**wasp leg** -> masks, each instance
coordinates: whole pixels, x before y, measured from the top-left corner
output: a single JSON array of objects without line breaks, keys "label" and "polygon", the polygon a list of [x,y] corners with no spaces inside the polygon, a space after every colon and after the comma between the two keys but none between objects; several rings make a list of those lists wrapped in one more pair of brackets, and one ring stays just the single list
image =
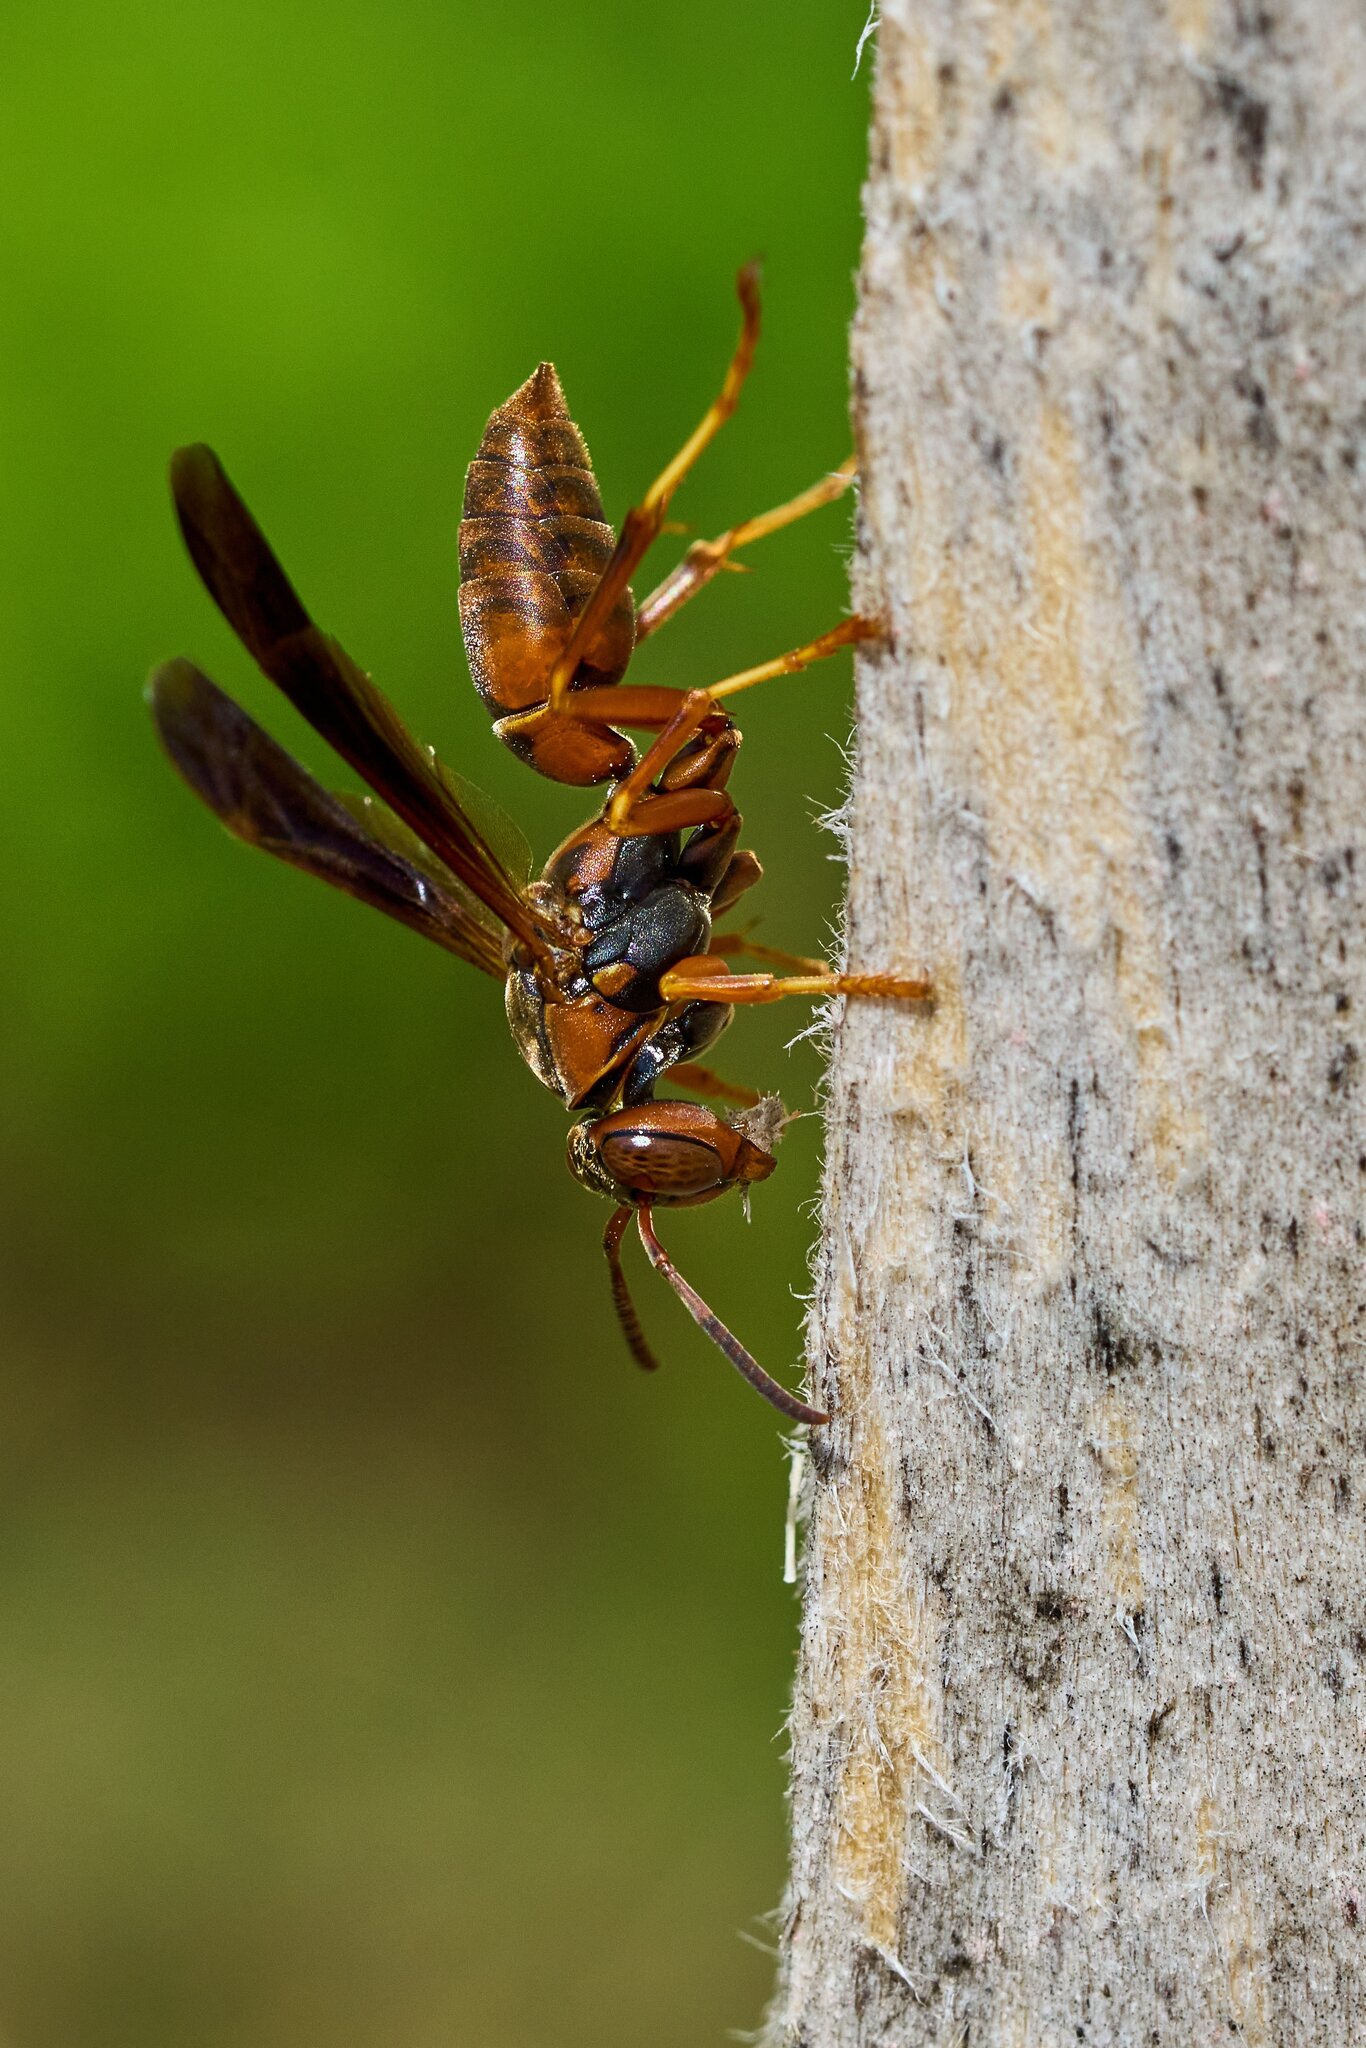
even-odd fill
[{"label": "wasp leg", "polygon": [[[606,814],[610,830],[622,836],[638,831],[672,829],[694,822],[715,822],[720,814],[714,808],[688,816],[680,806],[684,796],[700,798],[721,792],[690,791],[658,797],[649,795],[650,785],[663,775],[688,738],[701,727],[723,698],[762,681],[803,670],[848,645],[880,636],[882,629],[879,622],[856,615],[815,639],[768,662],[725,678],[705,689],[684,692],[674,714],[632,770],[614,789]],[[640,821],[648,810],[660,803],[672,804],[669,826],[660,821],[648,826]]]},{"label": "wasp leg", "polygon": [[[630,776],[630,823],[620,825],[609,807],[609,825],[617,835],[655,835],[702,824],[723,825],[734,815],[735,805],[723,789],[705,784],[657,793],[649,791],[649,783],[664,772],[692,737],[711,723],[717,740],[729,734],[729,751],[733,752],[737,737],[727,715],[718,708],[706,690],[681,691],[670,686],[589,686],[573,692],[563,716],[593,720],[608,719],[617,724],[658,730],[659,736],[643,759],[652,765],[644,782],[639,782],[639,766]],[[531,713],[510,716],[500,722],[500,732],[515,731],[519,721],[542,717],[539,707]],[[612,807],[628,783],[621,782],[613,793]]]},{"label": "wasp leg", "polygon": [[[574,691],[564,706],[564,715],[657,731],[657,736],[630,773],[614,789],[607,811],[608,826],[618,837],[662,833],[703,824],[722,825],[734,812],[734,804],[722,789],[705,785],[652,792],[651,785],[664,776],[691,738],[709,728],[718,739],[731,725],[718,700],[765,680],[801,671],[847,646],[880,637],[883,629],[878,620],[856,614],[817,638],[753,668],[735,673],[704,689],[682,690],[666,685],[630,685],[590,686]],[[516,729],[518,715],[501,720],[500,730]],[[522,716],[529,719],[543,716],[539,708]]]},{"label": "wasp leg", "polygon": [[615,548],[548,680],[547,698],[553,711],[565,710],[569,686],[584,648],[590,645],[648,549],[662,529],[667,508],[680,483],[736,407],[740,393],[751,366],[760,331],[760,306],[757,265],[751,262],[737,274],[737,291],[742,307],[741,332],[718,395],[688,440],[648,489],[640,505],[628,511]]},{"label": "wasp leg", "polygon": [[720,955],[741,955],[797,970],[806,975],[823,974],[829,971],[825,962],[806,956],[801,956],[755,942],[742,933],[730,933],[715,937],[710,944],[708,957]]},{"label": "wasp leg", "polygon": [[791,996],[819,997],[841,995],[924,1001],[933,998],[933,986],[928,980],[885,974],[842,974],[830,971],[782,977],[770,973],[730,974],[723,963],[710,954],[682,960],[660,977],[660,993],[665,1002],[713,1001],[732,1005],[769,1003]]},{"label": "wasp leg", "polygon": [[604,1231],[603,1246],[609,1265],[613,1302],[625,1340],[637,1365],[648,1371],[658,1370],[659,1362],[645,1337],[625,1276],[620,1257],[620,1245],[633,1213],[629,1207],[623,1206],[615,1210]]},{"label": "wasp leg", "polygon": [[740,849],[734,856],[712,895],[711,908],[713,919],[717,919],[732,909],[741,896],[762,879],[763,869],[756,855],[747,849]]},{"label": "wasp leg", "polygon": [[[814,639],[754,667],[734,673],[706,687],[686,690],[663,684],[632,684],[590,685],[575,690],[563,708],[565,715],[592,721],[611,720],[617,724],[658,732],[649,755],[668,748],[665,763],[678,751],[677,727],[684,739],[713,718],[719,731],[731,722],[718,701],[760,682],[803,670],[849,646],[883,638],[886,629],[879,619],[856,613]],[[510,715],[499,723],[515,730],[519,723],[538,715],[538,706],[528,712]],[[637,764],[630,781],[639,781],[649,756]],[[661,763],[656,759],[641,787],[654,780]]]},{"label": "wasp leg", "polygon": [[[674,711],[631,772],[616,785],[607,808],[608,826],[618,834],[651,829],[636,822],[648,805],[682,797],[686,811],[689,799],[711,805],[718,799],[733,809],[732,801],[720,790],[693,790],[674,792],[663,798],[650,798],[650,787],[666,770],[683,746],[717,709],[709,690],[697,689],[674,695]],[[689,823],[716,822],[722,812],[708,808],[705,815],[691,816],[676,815],[680,805],[674,800],[669,825],[657,824],[653,829],[678,829]]]},{"label": "wasp leg", "polygon": [[813,640],[755,667],[735,673],[708,687],[708,695],[716,701],[766,680],[801,671],[847,646],[885,637],[885,627],[879,619],[856,614]]},{"label": "wasp leg", "polygon": [[617,699],[609,715],[624,725],[657,725],[659,731],[633,770],[616,785],[605,813],[610,829],[623,838],[641,831],[679,831],[688,825],[715,825],[730,815],[731,802],[719,788],[682,788],[653,796],[650,785],[666,774],[690,738],[717,716],[721,699],[777,676],[790,676],[857,642],[880,638],[883,628],[877,619],[854,616],[800,646],[699,690],[669,690],[665,686],[575,691],[584,702],[584,716],[602,715],[609,695]]},{"label": "wasp leg", "polygon": [[726,1358],[773,1407],[793,1421],[817,1425],[830,1421],[830,1414],[801,1402],[767,1374],[682,1276],[655,1234],[650,1206],[642,1203],[636,1211],[639,1234],[651,1263],[669,1283],[703,1332],[716,1344]]},{"label": "wasp leg", "polygon": [[721,825],[735,808],[723,790],[704,786],[653,793],[650,786],[664,775],[691,738],[707,728],[723,733],[730,723],[718,700],[764,680],[803,670],[846,646],[880,636],[882,629],[878,621],[855,615],[814,640],[758,666],[729,676],[708,688],[683,691],[664,685],[591,686],[575,691],[564,707],[566,715],[655,730],[656,738],[632,770],[615,788],[606,811],[609,828],[619,836],[662,833],[702,824]]},{"label": "wasp leg", "polygon": [[662,1078],[703,1095],[749,1108],[755,1107],[763,1099],[760,1092],[744,1085],[728,1082],[709,1068],[689,1062],[673,1066]]},{"label": "wasp leg", "polygon": [[695,542],[670,574],[644,599],[637,611],[635,640],[637,645],[661,626],[727,566],[739,567],[730,560],[737,551],[791,524],[839,497],[852,481],[857,471],[857,458],[851,454],[844,463],[801,494],[763,514],[742,523],[711,540]]}]

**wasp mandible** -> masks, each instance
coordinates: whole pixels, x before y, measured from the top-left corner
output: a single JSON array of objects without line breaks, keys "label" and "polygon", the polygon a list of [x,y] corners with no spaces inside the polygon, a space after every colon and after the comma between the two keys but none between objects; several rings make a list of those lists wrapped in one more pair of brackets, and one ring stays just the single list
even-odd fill
[{"label": "wasp mandible", "polygon": [[[330,794],[188,660],[174,660],[155,671],[147,692],[159,734],[177,770],[234,835],[374,906],[504,983],[511,1035],[532,1071],[572,1112],[567,1161],[577,1180],[615,1203],[603,1237],[618,1318],[636,1362],[656,1366],[625,1281],[620,1245],[633,1215],[647,1256],[731,1363],[786,1417],[814,1425],[830,1418],[792,1396],[765,1372],[679,1273],[655,1233],[653,1209],[704,1203],[771,1175],[779,1116],[771,1099],[723,1081],[697,1062],[744,1004],[835,994],[925,1000],[929,983],[895,974],[848,974],[711,929],[761,877],[727,784],[741,736],[726,707],[734,694],[877,634],[876,622],[855,616],[787,654],[698,689],[624,683],[631,654],[746,547],[836,498],[854,476],[853,459],[789,502],[693,547],[637,609],[629,586],[683,479],[738,403],[761,325],[756,269],[739,273],[742,329],[718,397],[615,535],[606,518],[587,448],[548,362],[492,413],[467,478],[459,535],[461,623],[470,670],[500,739],[537,772],[565,785],[608,789],[599,813],[555,851],[537,881],[516,848],[520,836],[493,804],[419,745],[366,673],[313,622],[211,449],[182,448],[170,465],[174,504],[191,559],[220,611],[260,667],[373,794]],[[735,1106],[728,1116],[693,1100],[655,1098],[663,1079]],[[731,972],[736,954],[766,963],[757,971]],[[641,753],[620,727],[654,735]]]}]

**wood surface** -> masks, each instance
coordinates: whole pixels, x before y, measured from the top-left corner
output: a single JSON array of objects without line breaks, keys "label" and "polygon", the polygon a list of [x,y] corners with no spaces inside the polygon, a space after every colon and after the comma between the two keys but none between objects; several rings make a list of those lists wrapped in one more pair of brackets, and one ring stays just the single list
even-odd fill
[{"label": "wood surface", "polygon": [[1023,2048],[1345,2044],[1366,2039],[1366,1494],[1362,898],[1366,874],[1366,9],[1329,1],[883,0],[854,369],[854,409],[863,476],[855,603],[887,617],[889,645],[861,654],[849,839],[849,967],[932,975],[933,1010],[851,1001],[836,1020],[810,1386],[838,1418],[812,1438],[801,1655],[792,1725],[794,1850],[772,2048]]}]

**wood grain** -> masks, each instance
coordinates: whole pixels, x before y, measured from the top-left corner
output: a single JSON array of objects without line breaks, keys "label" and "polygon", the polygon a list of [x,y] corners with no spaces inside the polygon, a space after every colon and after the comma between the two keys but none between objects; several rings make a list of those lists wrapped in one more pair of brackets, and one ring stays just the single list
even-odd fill
[{"label": "wood grain", "polygon": [[1325,1],[883,0],[854,381],[863,486],[855,603],[888,617],[891,645],[859,661],[859,747],[850,805],[849,967],[932,974],[931,1013],[853,1002],[836,1022],[810,1384],[839,1416],[814,1442],[802,1646],[792,1729],[794,1856],[782,1974],[767,2037],[784,2048],[1344,2043],[1366,2035],[1360,1959],[1366,1939],[1366,1470],[1362,908],[1366,813],[1366,15]]}]

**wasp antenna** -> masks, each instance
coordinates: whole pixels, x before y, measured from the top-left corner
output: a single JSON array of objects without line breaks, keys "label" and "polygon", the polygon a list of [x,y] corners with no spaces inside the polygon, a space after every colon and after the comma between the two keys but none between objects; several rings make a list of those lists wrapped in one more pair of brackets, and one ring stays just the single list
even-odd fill
[{"label": "wasp antenna", "polygon": [[621,1241],[630,1221],[632,1210],[623,1205],[615,1210],[604,1231],[603,1246],[609,1265],[613,1302],[625,1340],[636,1363],[645,1371],[658,1370],[659,1362],[645,1336],[627,1283],[620,1256]]},{"label": "wasp antenna", "polygon": [[[655,1234],[650,1206],[642,1205],[635,1211],[640,1237],[653,1267],[663,1275],[699,1326],[735,1368],[776,1410],[795,1421],[815,1425],[830,1422],[830,1413],[804,1404],[768,1375],[681,1274]],[[608,1234],[618,1219],[615,1215]]]}]

